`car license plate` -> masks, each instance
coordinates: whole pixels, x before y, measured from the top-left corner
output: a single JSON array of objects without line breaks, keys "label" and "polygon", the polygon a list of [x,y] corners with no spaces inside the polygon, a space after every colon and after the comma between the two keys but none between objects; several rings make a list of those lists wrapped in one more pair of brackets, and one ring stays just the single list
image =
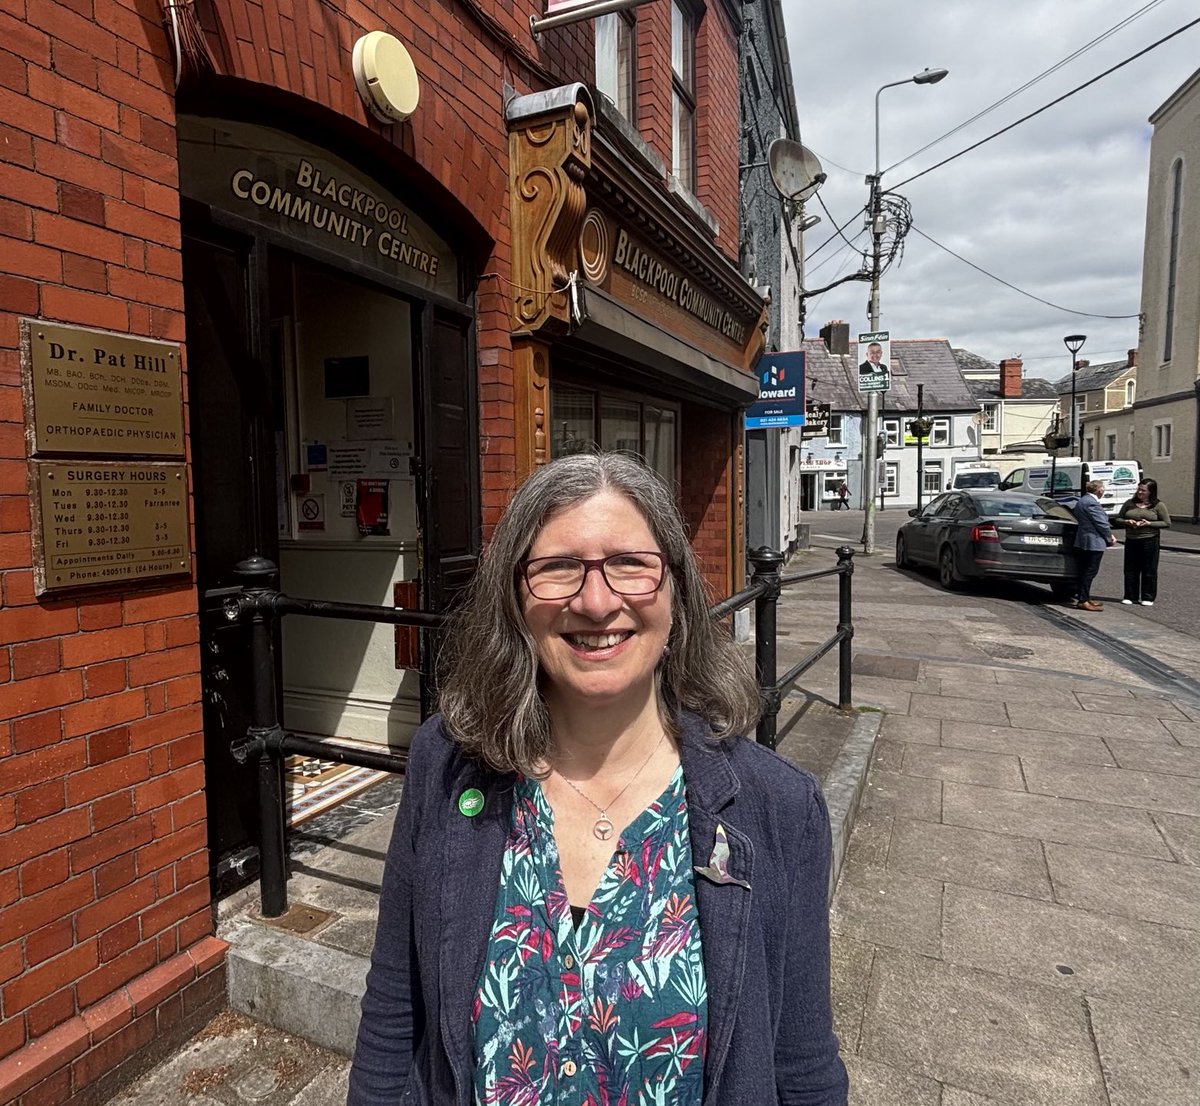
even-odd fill
[{"label": "car license plate", "polygon": [[1060,544],[1061,539],[1057,536],[1045,535],[1023,535],[1022,541],[1027,544],[1034,544],[1051,546],[1056,546]]}]

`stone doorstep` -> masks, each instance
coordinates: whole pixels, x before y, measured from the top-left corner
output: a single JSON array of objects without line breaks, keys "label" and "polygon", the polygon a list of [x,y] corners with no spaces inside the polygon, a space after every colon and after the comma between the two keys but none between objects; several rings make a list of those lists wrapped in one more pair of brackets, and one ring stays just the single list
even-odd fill
[{"label": "stone doorstep", "polygon": [[[227,917],[219,926],[219,936],[227,943],[228,1005],[240,1013],[343,1055],[352,1056],[370,957],[321,944],[319,928],[311,937],[254,918],[244,907],[241,912]],[[879,713],[860,713],[822,786],[829,811],[833,843],[828,898],[832,900],[859,805],[874,744],[884,716]],[[320,854],[309,865],[320,871]],[[303,908],[293,897],[292,906]],[[296,878],[288,890],[295,891]]]}]

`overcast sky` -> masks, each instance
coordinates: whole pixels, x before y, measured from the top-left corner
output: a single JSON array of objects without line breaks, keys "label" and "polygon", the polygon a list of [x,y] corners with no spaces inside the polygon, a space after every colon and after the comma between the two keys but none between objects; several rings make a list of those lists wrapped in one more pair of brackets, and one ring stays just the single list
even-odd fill
[{"label": "overcast sky", "polygon": [[[864,176],[874,167],[874,95],[880,86],[929,68],[947,68],[951,74],[936,86],[904,85],[886,90],[879,100],[883,181],[911,201],[914,226],[964,257],[1034,295],[1075,311],[1124,316],[1139,311],[1150,135],[1148,117],[1195,69],[1200,58],[1200,24],[1000,138],[908,184],[902,181],[1043,105],[1196,18],[1196,0],[1061,0],[783,0],[803,143],[821,158],[828,180],[819,193],[836,222],[812,199],[806,209],[824,220],[804,236],[808,256],[868,200]],[[1061,340],[1069,332],[1089,335],[1080,357],[1096,363],[1118,359],[1138,343],[1137,319],[1093,319],[1036,303],[971,269],[915,233],[909,233],[902,262],[888,270],[881,284],[882,327],[894,338],[943,337],[994,361],[1020,354],[1027,375],[1056,379],[1069,373],[1070,357]],[[809,301],[806,334],[812,336],[831,318],[849,321],[852,335],[867,328],[868,284],[852,282]],[[908,161],[907,156],[1000,99],[1147,5],[1147,12],[988,115]],[[819,287],[858,268],[861,258],[838,238],[809,259],[805,286]],[[870,246],[861,215],[844,229],[858,251]]]}]

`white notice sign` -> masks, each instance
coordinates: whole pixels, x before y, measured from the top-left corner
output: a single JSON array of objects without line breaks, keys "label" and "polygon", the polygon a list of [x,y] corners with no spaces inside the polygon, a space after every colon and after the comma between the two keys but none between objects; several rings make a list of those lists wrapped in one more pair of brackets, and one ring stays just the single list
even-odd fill
[{"label": "white notice sign", "polygon": [[393,402],[391,397],[362,397],[346,399],[346,436],[351,441],[386,440],[393,438]]},{"label": "white notice sign", "polygon": [[328,447],[328,472],[331,479],[340,480],[366,478],[369,474],[371,455],[371,446],[366,443],[329,442]]}]

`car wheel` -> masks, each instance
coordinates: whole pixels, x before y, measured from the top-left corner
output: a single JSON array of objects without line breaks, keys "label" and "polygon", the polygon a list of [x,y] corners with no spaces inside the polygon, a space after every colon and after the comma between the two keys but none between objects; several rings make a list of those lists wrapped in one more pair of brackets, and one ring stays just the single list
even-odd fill
[{"label": "car wheel", "polygon": [[906,543],[903,535],[898,534],[896,541],[896,553],[895,558],[897,567],[902,568],[907,568],[911,566],[911,562],[908,556],[907,551]]},{"label": "car wheel", "polygon": [[960,584],[961,579],[956,569],[953,552],[950,546],[946,545],[942,547],[939,557],[938,564],[939,581],[942,587],[947,590],[954,590]]}]

